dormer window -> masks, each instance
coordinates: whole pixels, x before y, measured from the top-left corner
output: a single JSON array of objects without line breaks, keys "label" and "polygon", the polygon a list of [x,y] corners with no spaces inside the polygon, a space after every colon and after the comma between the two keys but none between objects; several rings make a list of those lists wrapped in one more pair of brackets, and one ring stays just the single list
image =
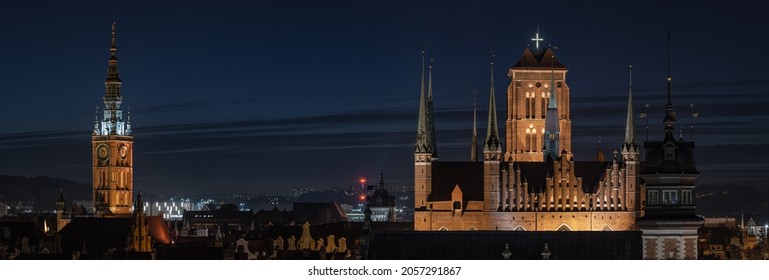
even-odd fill
[{"label": "dormer window", "polygon": [[682,204],[685,205],[691,205],[693,204],[692,197],[692,190],[683,190],[682,193]]},{"label": "dormer window", "polygon": [[665,160],[674,160],[676,155],[675,154],[675,147],[671,146],[665,146],[664,149],[664,154]]},{"label": "dormer window", "polygon": [[648,195],[647,193],[648,200],[648,204],[646,205],[658,205],[659,203],[659,201],[658,190],[648,190]]},{"label": "dormer window", "polygon": [[678,204],[677,191],[675,190],[663,190],[663,204],[668,205],[674,205]]}]

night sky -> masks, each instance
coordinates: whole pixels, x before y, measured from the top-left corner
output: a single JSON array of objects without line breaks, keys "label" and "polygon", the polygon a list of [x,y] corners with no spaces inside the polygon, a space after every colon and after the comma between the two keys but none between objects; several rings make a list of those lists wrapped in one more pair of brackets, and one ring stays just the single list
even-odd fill
[{"label": "night sky", "polygon": [[[569,69],[567,80],[571,90],[574,153],[577,160],[594,160],[600,134],[604,151],[610,156],[623,139],[629,56],[634,56],[635,113],[644,112],[643,104],[650,104],[649,139],[661,141],[667,70],[667,32],[671,33],[674,105],[688,141],[691,112],[700,113],[693,132],[699,169],[703,174],[697,183],[746,184],[767,189],[769,178],[769,72],[767,4],[759,1],[697,2],[671,1],[615,1],[583,3],[493,1],[464,3],[400,1],[125,1],[6,1],[0,4],[0,174],[64,177],[88,183],[91,179],[91,133],[96,105],[101,107],[109,53],[111,20],[117,20],[117,45],[124,109],[130,108],[135,140],[134,189],[161,194],[240,193],[282,192],[297,187],[329,188],[352,185],[362,176],[374,180],[382,169],[390,186],[413,185],[413,152],[419,96],[421,48],[426,41],[428,57],[435,59],[433,74],[437,138],[441,160],[468,160],[471,136],[473,91],[478,91],[479,135],[484,135],[488,103],[490,51],[496,52],[495,75],[497,100],[506,100],[507,70],[518,60],[539,26],[545,44],[557,46],[556,55]],[[636,119],[638,140],[646,140],[645,120]],[[498,102],[499,124],[504,124],[504,102]]]}]

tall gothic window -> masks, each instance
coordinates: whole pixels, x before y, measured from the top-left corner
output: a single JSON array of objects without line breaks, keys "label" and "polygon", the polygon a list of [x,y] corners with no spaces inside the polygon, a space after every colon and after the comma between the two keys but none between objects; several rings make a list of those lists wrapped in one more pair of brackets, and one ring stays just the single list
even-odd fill
[{"label": "tall gothic window", "polygon": [[526,146],[527,144],[526,151],[529,152],[533,152],[537,151],[537,133],[536,129],[531,123],[528,128],[526,130]]},{"label": "tall gothic window", "polygon": [[546,118],[546,111],[548,106],[547,101],[548,103],[549,93],[547,93],[547,94],[543,92],[542,94],[541,101],[541,117],[542,119]]},{"label": "tall gothic window", "polygon": [[530,92],[526,92],[526,118],[529,119],[534,118],[534,93]]}]

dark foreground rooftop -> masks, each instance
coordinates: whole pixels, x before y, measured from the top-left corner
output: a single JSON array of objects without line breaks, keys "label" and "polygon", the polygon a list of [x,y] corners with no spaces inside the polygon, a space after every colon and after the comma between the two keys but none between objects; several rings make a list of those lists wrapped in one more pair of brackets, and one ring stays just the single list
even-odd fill
[{"label": "dark foreground rooftop", "polygon": [[446,231],[432,232],[374,231],[371,236],[370,248],[368,252],[368,259],[396,260],[486,260],[503,259],[502,253],[505,249],[505,245],[509,243],[510,259],[525,260],[543,259],[542,253],[547,242],[550,253],[550,259],[567,260],[640,260],[642,256],[641,231],[614,232],[608,231],[535,232],[523,231],[468,231],[456,232]]}]

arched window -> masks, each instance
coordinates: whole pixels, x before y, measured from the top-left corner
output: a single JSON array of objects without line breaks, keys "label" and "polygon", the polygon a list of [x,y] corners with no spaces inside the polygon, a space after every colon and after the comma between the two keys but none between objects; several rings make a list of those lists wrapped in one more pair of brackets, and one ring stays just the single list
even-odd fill
[{"label": "arched window", "polygon": [[469,226],[468,231],[476,231],[478,230],[474,227],[470,227]]},{"label": "arched window", "polygon": [[442,227],[438,230],[441,231],[447,231],[447,228],[446,227]]},{"label": "arched window", "polygon": [[535,94],[532,92],[526,92],[526,118],[529,119],[534,118],[534,116]]},{"label": "arched window", "polygon": [[517,226],[513,231],[526,231],[526,230],[525,228],[521,226]]},{"label": "arched window", "polygon": [[453,207],[452,207],[454,211],[461,211],[462,209],[462,207],[461,202],[457,201],[454,201],[453,203]]},{"label": "arched window", "polygon": [[607,226],[605,226],[602,231],[614,231],[611,227]]},{"label": "arched window", "polygon": [[537,151],[537,131],[533,124],[529,124],[528,128],[526,130],[526,147],[527,145],[526,151],[529,152],[533,152]]},{"label": "arched window", "polygon": [[572,230],[569,226],[565,224],[561,224],[556,231],[572,231]]}]

